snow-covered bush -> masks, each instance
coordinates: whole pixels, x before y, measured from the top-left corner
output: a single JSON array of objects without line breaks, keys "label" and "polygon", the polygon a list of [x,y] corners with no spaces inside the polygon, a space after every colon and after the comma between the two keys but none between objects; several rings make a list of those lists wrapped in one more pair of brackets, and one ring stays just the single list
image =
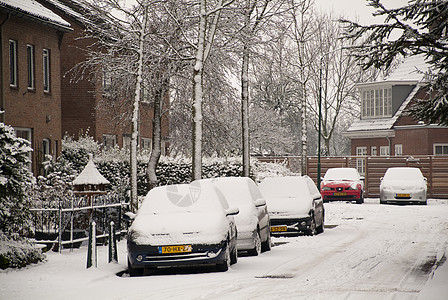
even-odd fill
[{"label": "snow-covered bush", "polygon": [[21,231],[24,227],[26,221],[29,220],[29,204],[27,196],[27,191],[34,179],[28,167],[30,162],[28,155],[32,150],[29,142],[24,139],[15,137],[14,129],[10,126],[0,123],[0,230],[7,234]]},{"label": "snow-covered bush", "polygon": [[69,162],[76,173],[81,172],[84,167],[88,162],[89,158],[89,154],[95,155],[99,153],[100,149],[100,145],[95,141],[93,137],[88,135],[88,131],[83,135],[81,135],[76,141],[73,137],[67,136],[63,137],[62,143],[61,156],[57,160]]},{"label": "snow-covered bush", "polygon": [[285,164],[275,163],[270,163],[260,162],[256,159],[252,164],[252,170],[255,176],[254,180],[258,183],[262,181],[264,178],[269,177],[275,177],[284,176],[295,175],[291,170],[287,168]]},{"label": "snow-covered bush", "polygon": [[13,234],[8,236],[0,231],[0,269],[13,268],[20,268],[32,263],[36,263],[45,260],[45,255],[40,248],[37,247],[26,239],[22,238],[17,234]]}]

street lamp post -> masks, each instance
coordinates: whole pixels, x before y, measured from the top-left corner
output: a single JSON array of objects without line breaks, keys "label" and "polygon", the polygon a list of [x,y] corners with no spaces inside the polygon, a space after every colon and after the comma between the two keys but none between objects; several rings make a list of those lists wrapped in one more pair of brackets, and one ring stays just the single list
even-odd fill
[{"label": "street lamp post", "polygon": [[318,123],[319,121],[318,128],[318,154],[317,173],[317,186],[320,191],[321,181],[321,133],[322,113],[321,109],[322,97],[322,65],[323,57],[320,58],[319,77],[319,99],[318,103],[319,107],[318,112]]}]

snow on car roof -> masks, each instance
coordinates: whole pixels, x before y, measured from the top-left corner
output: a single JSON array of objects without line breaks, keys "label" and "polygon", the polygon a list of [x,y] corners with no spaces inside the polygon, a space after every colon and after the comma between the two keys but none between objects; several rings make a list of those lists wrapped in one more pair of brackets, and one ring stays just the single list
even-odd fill
[{"label": "snow on car roof", "polygon": [[225,205],[217,192],[212,186],[196,182],[189,184],[179,184],[163,186],[155,188],[148,192],[139,210],[138,214],[166,213],[187,211],[222,210],[226,208]]},{"label": "snow on car roof", "polygon": [[388,169],[387,170],[384,177],[384,178],[390,180],[390,179],[397,180],[398,180],[419,179],[423,177],[421,170],[419,168],[409,167],[393,167]]},{"label": "snow on car roof", "polygon": [[352,168],[331,168],[326,171],[324,178],[324,180],[359,180],[359,174],[356,169]]},{"label": "snow on car roof", "polygon": [[300,176],[286,176],[284,177],[270,177],[266,178],[259,184],[259,188],[264,197],[270,198],[273,197],[277,198],[282,197],[288,198],[289,197],[302,197],[305,195],[309,195],[309,191],[308,184],[305,178]]}]

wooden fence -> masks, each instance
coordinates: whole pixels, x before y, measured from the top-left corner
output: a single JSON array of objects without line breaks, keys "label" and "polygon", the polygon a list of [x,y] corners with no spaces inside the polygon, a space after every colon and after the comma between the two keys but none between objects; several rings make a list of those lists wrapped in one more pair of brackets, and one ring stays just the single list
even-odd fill
[{"label": "wooden fence", "polygon": [[[329,168],[340,167],[352,167],[364,170],[365,184],[365,196],[375,198],[379,197],[379,191],[380,181],[389,167],[418,167],[427,179],[428,193],[428,198],[441,198],[448,199],[448,156],[434,156],[423,155],[419,156],[358,156],[336,157],[321,157],[321,176],[323,177],[325,173]],[[257,157],[258,160],[266,162],[282,162],[294,172],[300,172],[300,167],[296,168],[300,163],[300,157],[294,156],[288,156],[284,157]],[[307,174],[317,183],[317,167],[318,157],[308,157],[306,162],[307,166]]]}]

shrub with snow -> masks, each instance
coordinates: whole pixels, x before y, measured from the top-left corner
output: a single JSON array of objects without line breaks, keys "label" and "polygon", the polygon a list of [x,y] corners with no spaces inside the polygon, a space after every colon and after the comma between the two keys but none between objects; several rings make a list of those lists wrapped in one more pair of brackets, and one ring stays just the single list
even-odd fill
[{"label": "shrub with snow", "polygon": [[17,234],[13,234],[9,236],[0,231],[0,269],[13,268],[20,268],[32,263],[37,263],[45,259],[45,255],[40,248],[37,247],[26,239],[22,238]]}]

